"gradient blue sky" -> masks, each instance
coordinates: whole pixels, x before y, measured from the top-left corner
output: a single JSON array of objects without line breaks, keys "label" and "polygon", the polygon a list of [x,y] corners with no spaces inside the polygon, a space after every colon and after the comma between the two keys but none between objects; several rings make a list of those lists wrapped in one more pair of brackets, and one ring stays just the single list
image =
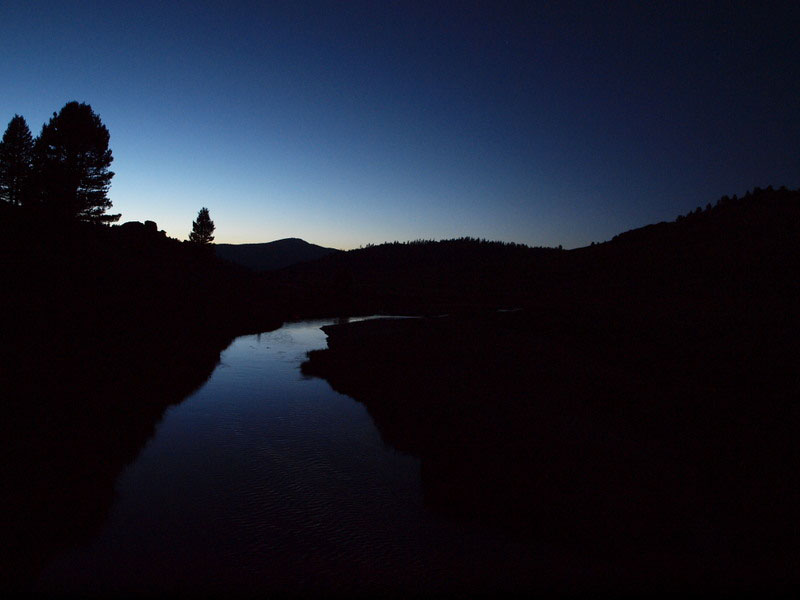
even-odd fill
[{"label": "gradient blue sky", "polygon": [[35,136],[51,115],[71,99],[91,104],[110,131],[115,175],[110,196],[123,221],[152,219],[171,236],[185,240],[200,207],[209,207],[219,242],[262,242],[291,236],[342,249],[383,241],[471,236],[537,245],[581,246],[651,222],[671,219],[700,205],[759,186],[800,186],[800,3],[426,2],[192,2],[3,2],[0,6],[0,117],[3,129],[16,112],[24,116]]}]

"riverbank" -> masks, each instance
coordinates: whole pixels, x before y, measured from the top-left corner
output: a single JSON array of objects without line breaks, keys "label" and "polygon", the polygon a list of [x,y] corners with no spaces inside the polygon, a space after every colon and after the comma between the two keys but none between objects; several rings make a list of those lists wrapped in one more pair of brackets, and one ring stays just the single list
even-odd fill
[{"label": "riverbank", "polygon": [[[548,540],[556,554],[594,556],[598,567],[607,571],[610,589],[652,589],[652,585],[734,591],[787,588],[798,583],[793,566],[798,557],[792,535],[786,529],[798,500],[793,449],[798,416],[791,369],[779,369],[773,359],[791,348],[779,345],[757,355],[748,351],[759,347],[746,328],[731,332],[725,340],[715,338],[693,320],[687,329],[673,321],[648,321],[649,328],[618,326],[612,332],[598,323],[567,314],[540,316],[522,312],[451,318],[364,322],[326,327],[329,349],[310,353],[303,372],[326,378],[334,388],[365,403],[387,443],[420,457],[426,504],[446,515],[494,524],[523,537]],[[758,336],[774,333],[761,328]]]},{"label": "riverbank", "polygon": [[0,208],[0,278],[4,283],[0,304],[3,334],[0,343],[0,382],[3,392],[2,437],[4,441],[2,502],[2,588],[26,590],[42,564],[60,550],[79,542],[101,525],[113,500],[113,485],[119,473],[138,454],[168,406],[178,402],[204,382],[216,366],[220,353],[236,335],[278,328],[283,317],[265,302],[257,281],[246,273],[223,265],[204,252],[160,234],[154,224],[113,228],[53,222],[33,212],[2,204]]}]

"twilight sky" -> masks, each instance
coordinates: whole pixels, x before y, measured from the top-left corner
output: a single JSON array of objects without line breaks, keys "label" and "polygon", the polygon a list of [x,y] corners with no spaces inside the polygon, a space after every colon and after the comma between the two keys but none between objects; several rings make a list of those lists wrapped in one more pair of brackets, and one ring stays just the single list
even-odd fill
[{"label": "twilight sky", "polygon": [[15,113],[23,115],[35,136],[53,113],[72,100],[89,103],[110,130],[115,172],[110,197],[123,220],[153,220],[171,236],[185,240],[200,207],[207,206],[217,227],[216,242],[259,242],[291,237],[345,249],[383,241],[471,236],[537,245],[583,246],[648,223],[671,219],[700,205],[759,186],[800,186],[800,3],[794,2],[410,2],[403,1],[173,2],[38,2],[34,0],[0,2],[0,126],[3,130]]}]

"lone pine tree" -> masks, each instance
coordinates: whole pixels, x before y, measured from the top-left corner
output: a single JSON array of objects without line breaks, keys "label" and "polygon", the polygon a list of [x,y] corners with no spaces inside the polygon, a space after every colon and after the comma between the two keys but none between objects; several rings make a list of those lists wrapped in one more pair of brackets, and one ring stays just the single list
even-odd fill
[{"label": "lone pine tree", "polygon": [[213,233],[215,229],[214,223],[210,218],[208,209],[204,207],[199,210],[197,218],[192,225],[192,230],[189,236],[189,241],[201,245],[207,245],[212,243],[214,239]]}]

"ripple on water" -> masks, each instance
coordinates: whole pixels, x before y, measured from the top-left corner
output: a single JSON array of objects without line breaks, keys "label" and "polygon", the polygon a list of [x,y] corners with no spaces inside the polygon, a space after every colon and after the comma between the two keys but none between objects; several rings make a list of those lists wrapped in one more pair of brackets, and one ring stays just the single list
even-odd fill
[{"label": "ripple on water", "polygon": [[117,482],[117,499],[105,528],[91,543],[62,557],[47,569],[41,578],[41,589],[74,592],[89,590],[174,589],[231,584],[258,589],[276,588],[294,590],[321,587],[428,585],[452,575],[455,562],[461,577],[482,563],[482,554],[497,541],[469,545],[462,532],[425,511],[421,496],[418,461],[384,445],[363,405],[333,391],[325,381],[300,376],[299,365],[308,350],[325,347],[325,335],[318,329],[326,322],[293,323],[271,333],[237,338],[222,355],[222,360],[205,386],[166,414],[153,439]]}]

